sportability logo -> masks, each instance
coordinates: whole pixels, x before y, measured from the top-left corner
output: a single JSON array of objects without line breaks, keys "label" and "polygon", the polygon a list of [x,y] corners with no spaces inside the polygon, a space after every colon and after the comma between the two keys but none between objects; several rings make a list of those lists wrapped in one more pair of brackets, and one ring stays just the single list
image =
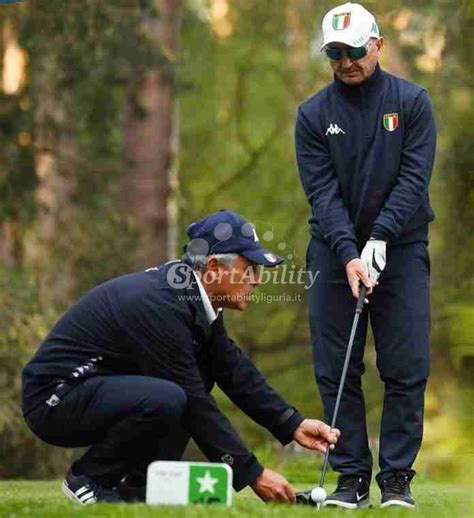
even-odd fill
[{"label": "sportability logo", "polygon": [[350,11],[349,13],[345,13],[335,14],[333,17],[333,28],[336,30],[343,30],[348,28],[350,24],[351,15]]},{"label": "sportability logo", "polygon": [[388,114],[384,114],[383,117],[383,125],[384,127],[387,131],[392,132],[396,130],[398,126],[398,120],[399,122],[398,113],[390,113]]}]

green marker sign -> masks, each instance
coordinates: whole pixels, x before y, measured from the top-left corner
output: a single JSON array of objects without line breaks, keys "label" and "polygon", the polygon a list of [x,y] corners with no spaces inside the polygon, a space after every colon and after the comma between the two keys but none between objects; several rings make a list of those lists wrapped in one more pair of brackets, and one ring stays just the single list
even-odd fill
[{"label": "green marker sign", "polygon": [[230,506],[232,495],[232,469],[226,464],[188,462],[155,461],[148,467],[146,501],[149,505],[170,505],[207,504],[216,503]]}]

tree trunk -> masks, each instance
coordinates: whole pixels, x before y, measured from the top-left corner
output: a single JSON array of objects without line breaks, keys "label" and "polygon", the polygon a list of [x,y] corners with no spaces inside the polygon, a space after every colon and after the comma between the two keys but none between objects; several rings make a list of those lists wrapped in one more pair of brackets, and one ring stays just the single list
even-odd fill
[{"label": "tree trunk", "polygon": [[[15,103],[6,102],[2,99],[2,111],[3,125],[9,117],[15,118],[16,110],[12,107],[17,105],[17,96],[23,93],[26,72],[27,56],[25,51],[19,47],[16,30],[8,17],[2,22],[2,79],[1,84],[3,93],[9,96],[15,96]],[[23,263],[23,229],[18,217],[14,214],[0,222],[0,263],[8,268],[21,267]],[[7,160],[12,143],[3,142],[0,158],[5,161],[4,167],[8,169]],[[14,205],[18,206],[22,202],[18,202]],[[9,201],[1,200],[5,204]],[[18,211],[12,210],[13,214]]]},{"label": "tree trunk", "polygon": [[23,264],[23,230],[19,222],[10,220],[0,223],[0,264],[1,264],[9,268],[20,268]]},{"label": "tree trunk", "polygon": [[[121,183],[123,215],[133,222],[134,227],[139,234],[140,245],[134,253],[134,264],[139,268],[152,265],[167,259],[171,248],[170,213],[175,218],[176,210],[169,204],[171,189],[170,182],[177,183],[176,172],[173,174],[176,137],[174,87],[173,75],[168,65],[165,70],[158,71],[150,70],[131,87],[128,96],[123,128],[125,155],[125,168]],[[156,46],[157,52],[161,52],[168,57],[171,67],[176,57],[179,40],[181,1],[177,0],[154,0],[159,16],[148,20],[144,25],[144,29]]]},{"label": "tree trunk", "polygon": [[300,0],[297,2],[287,0],[285,9],[287,30],[290,43],[290,49],[288,52],[288,65],[292,75],[292,86],[294,93],[296,99],[300,101],[307,95],[308,87],[314,82],[314,78],[310,78],[311,50],[311,35],[307,27],[308,19],[310,19],[313,8],[311,0]]},{"label": "tree trunk", "polygon": [[61,88],[58,83],[57,65],[53,55],[44,54],[34,76],[38,107],[36,112],[34,141],[36,170],[38,178],[36,198],[38,205],[38,243],[36,260],[39,266],[39,280],[42,305],[65,305],[73,299],[75,284],[72,261],[69,254],[71,237],[70,229],[74,227],[77,211],[75,199],[77,191],[76,164],[77,150],[77,142],[71,110],[73,105],[72,94],[70,88]]}]

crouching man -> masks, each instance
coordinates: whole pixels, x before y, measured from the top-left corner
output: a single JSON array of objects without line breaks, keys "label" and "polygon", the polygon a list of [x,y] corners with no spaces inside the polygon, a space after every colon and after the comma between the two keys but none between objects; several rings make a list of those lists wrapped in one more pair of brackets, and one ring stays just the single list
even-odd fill
[{"label": "crouching man", "polygon": [[234,403],[256,422],[266,428],[284,445],[294,440],[307,449],[322,451],[336,443],[340,433],[317,420],[305,419],[268,385],[263,375],[228,336],[224,325],[222,308],[244,310],[259,282],[258,267],[280,264],[283,260],[260,246],[254,227],[239,215],[229,211],[220,211],[190,225],[187,232],[190,239],[182,261],[171,261],[155,268],[115,278],[91,290],[60,318],[23,372],[23,410],[26,422],[35,435],[50,444],[65,447],[90,447],[70,468],[63,484],[64,493],[79,504],[144,500],[146,468],[154,460],[179,460],[191,436],[210,461],[227,463],[233,470],[234,487],[237,491],[249,485],[260,498],[266,501],[291,502],[295,500],[294,490],[281,475],[263,467],[252,452],[247,449],[228,420],[220,411],[210,393],[215,382]]}]

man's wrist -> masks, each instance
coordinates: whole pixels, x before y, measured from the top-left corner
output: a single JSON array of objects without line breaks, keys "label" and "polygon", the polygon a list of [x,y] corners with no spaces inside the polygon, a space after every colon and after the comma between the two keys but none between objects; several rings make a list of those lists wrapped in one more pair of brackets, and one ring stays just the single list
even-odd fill
[{"label": "man's wrist", "polygon": [[230,466],[233,472],[233,486],[236,492],[241,490],[245,487],[253,484],[256,478],[263,473],[264,468],[253,453],[250,453],[247,459],[245,460],[234,458],[234,462]]},{"label": "man's wrist", "polygon": [[356,246],[352,243],[349,244],[351,245],[345,247],[339,251],[338,250],[338,254],[339,258],[344,265],[345,266],[351,261],[354,259],[359,259],[360,257],[359,252]]},{"label": "man's wrist", "polygon": [[297,428],[298,428],[305,418],[294,408],[291,408],[292,412],[284,421],[280,423],[276,426],[270,429],[270,432],[279,440],[282,445],[287,445],[293,440],[293,436]]},{"label": "man's wrist", "polygon": [[[258,479],[263,473],[265,468],[257,461],[256,463],[252,465],[251,469],[248,475],[248,479],[249,481],[245,484],[247,485],[253,489]],[[238,489],[234,486],[234,489],[236,489],[236,491],[241,491],[239,490],[246,486],[244,486]]]},{"label": "man's wrist", "polygon": [[354,257],[353,257],[348,260],[344,263],[344,265],[346,268],[348,264],[354,260],[359,259],[361,258],[358,256]]},{"label": "man's wrist", "polygon": [[262,475],[265,470],[265,469],[262,465],[262,469],[248,485],[250,487],[253,489],[254,489]]},{"label": "man's wrist", "polygon": [[298,411],[295,411],[295,412],[290,418],[287,423],[288,435],[288,437],[286,441],[281,444],[285,445],[289,443],[294,439],[294,435],[296,431],[300,426],[301,424],[305,419]]},{"label": "man's wrist", "polygon": [[378,226],[377,226],[373,228],[371,233],[370,234],[370,240],[375,239],[373,240],[378,240],[385,241],[386,243],[390,240],[386,232],[384,232],[382,228]]},{"label": "man's wrist", "polygon": [[380,238],[382,237],[377,237],[372,235],[369,239],[369,241],[381,241],[385,243],[386,244],[387,244],[387,240],[385,239]]}]

